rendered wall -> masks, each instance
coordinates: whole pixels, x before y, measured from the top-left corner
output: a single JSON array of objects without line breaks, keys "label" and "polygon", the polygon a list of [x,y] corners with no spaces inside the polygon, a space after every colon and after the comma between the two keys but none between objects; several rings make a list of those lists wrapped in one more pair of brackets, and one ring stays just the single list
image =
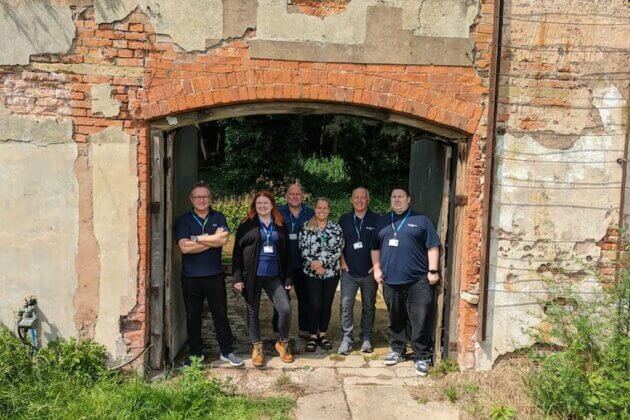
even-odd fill
[{"label": "rendered wall", "polygon": [[[278,101],[317,101],[384,109],[457,131],[469,138],[466,160],[461,267],[457,273],[464,296],[478,295],[486,125],[493,0],[343,1],[209,0],[186,1],[186,11],[175,0],[86,0],[48,1],[0,0],[0,105],[0,169],[2,198],[8,203],[0,211],[4,246],[0,251],[0,314],[2,322],[11,323],[11,311],[26,293],[38,294],[49,323],[58,327],[50,335],[93,337],[106,344],[113,358],[132,357],[148,343],[147,288],[148,258],[148,120],[225,105]],[[629,53],[623,25],[607,25],[629,17],[623,0],[538,2],[507,1],[503,57],[495,190],[493,208],[488,341],[480,344],[474,340],[479,328],[475,299],[460,300],[456,345],[461,366],[488,367],[498,356],[529,343],[521,328],[539,323],[530,292],[545,297],[540,279],[556,276],[552,267],[560,261],[594,261],[600,273],[610,274],[621,193],[619,159],[627,129],[628,84],[621,76]],[[19,218],[32,198],[52,208],[29,225]],[[25,232],[42,238],[51,247],[48,255],[20,240]],[[598,288],[598,280],[582,274],[570,280]],[[29,266],[27,272],[10,264],[17,260]],[[55,279],[43,283],[40,273],[48,273]],[[573,263],[562,267],[570,271],[580,271]],[[35,180],[44,188],[30,191]]]}]

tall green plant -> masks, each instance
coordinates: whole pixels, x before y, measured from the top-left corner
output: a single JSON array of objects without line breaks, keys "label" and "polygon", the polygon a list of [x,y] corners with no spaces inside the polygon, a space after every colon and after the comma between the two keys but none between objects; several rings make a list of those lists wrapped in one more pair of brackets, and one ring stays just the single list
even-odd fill
[{"label": "tall green plant", "polygon": [[551,325],[551,335],[554,341],[561,346],[561,351],[537,354],[539,365],[528,378],[533,396],[543,411],[565,418],[630,418],[630,338],[628,334],[630,326],[630,273],[625,273],[618,284],[613,285],[601,294],[588,299],[575,292],[568,298],[556,299],[546,307],[547,322]]}]

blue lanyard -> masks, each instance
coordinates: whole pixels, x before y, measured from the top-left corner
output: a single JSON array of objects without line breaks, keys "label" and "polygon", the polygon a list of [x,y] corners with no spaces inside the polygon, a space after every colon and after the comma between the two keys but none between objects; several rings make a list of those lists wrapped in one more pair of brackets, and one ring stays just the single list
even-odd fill
[{"label": "blue lanyard", "polygon": [[262,221],[261,220],[260,224],[265,233],[266,237],[266,245],[269,245],[271,236],[273,235],[274,229],[273,220],[271,223],[270,221],[269,230],[267,230],[267,229]]},{"label": "blue lanyard", "polygon": [[394,212],[392,211],[390,215],[391,219],[391,223],[392,229],[394,233],[394,237],[396,237],[398,232],[404,224],[410,214],[410,209],[409,209],[406,214],[405,216],[400,222],[397,227],[394,224]]},{"label": "blue lanyard", "polygon": [[295,233],[295,228],[299,220],[299,217],[301,213],[302,209],[300,211],[297,218],[294,218],[290,208],[288,208],[289,215],[291,227],[291,233]]},{"label": "blue lanyard", "polygon": [[353,223],[355,230],[357,234],[357,240],[360,241],[360,233],[362,229],[363,223],[367,214],[367,212],[362,219],[357,229],[356,218],[357,220],[357,218],[355,213],[353,211]]},{"label": "blue lanyard", "polygon": [[208,215],[203,222],[202,224],[202,222],[194,212],[192,212],[192,215],[195,221],[200,225],[201,229],[201,233],[202,235],[205,234],[205,227],[207,223],[209,220],[209,213]]}]

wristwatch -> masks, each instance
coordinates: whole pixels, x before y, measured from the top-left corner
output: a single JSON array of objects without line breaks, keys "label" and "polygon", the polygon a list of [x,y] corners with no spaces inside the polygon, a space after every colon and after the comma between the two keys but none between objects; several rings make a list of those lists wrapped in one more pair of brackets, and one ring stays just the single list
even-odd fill
[{"label": "wristwatch", "polygon": [[439,270],[428,270],[428,273],[433,274],[438,274],[439,272]]},{"label": "wristwatch", "polygon": [[196,242],[198,241],[198,235],[192,235],[190,238],[191,241]]}]

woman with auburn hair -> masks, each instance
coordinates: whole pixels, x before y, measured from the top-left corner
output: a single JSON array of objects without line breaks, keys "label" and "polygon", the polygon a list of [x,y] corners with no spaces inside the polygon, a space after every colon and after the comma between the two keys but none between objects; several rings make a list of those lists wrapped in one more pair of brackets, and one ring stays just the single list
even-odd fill
[{"label": "woman with auburn hair", "polygon": [[252,362],[255,367],[263,367],[265,363],[265,356],[260,334],[259,311],[261,295],[263,288],[272,301],[276,310],[279,314],[279,339],[275,345],[282,361],[288,363],[294,360],[289,348],[289,335],[291,308],[286,290],[292,287],[288,231],[272,194],[267,191],[259,191],[253,198],[248,214],[236,231],[233,253],[233,287],[244,296],[247,304],[247,318],[250,337],[252,344]]},{"label": "woman with auburn hair", "polygon": [[339,279],[340,259],[343,246],[343,235],[341,227],[336,223],[329,220],[330,208],[330,202],[326,197],[321,197],[316,200],[313,218],[303,226],[299,241],[299,245],[304,262],[303,270],[307,277],[306,287],[307,286],[309,301],[309,330],[310,336],[305,347],[306,351],[311,352],[315,351],[318,344],[325,350],[331,350],[332,344],[326,335],[330,320],[332,304]]}]

